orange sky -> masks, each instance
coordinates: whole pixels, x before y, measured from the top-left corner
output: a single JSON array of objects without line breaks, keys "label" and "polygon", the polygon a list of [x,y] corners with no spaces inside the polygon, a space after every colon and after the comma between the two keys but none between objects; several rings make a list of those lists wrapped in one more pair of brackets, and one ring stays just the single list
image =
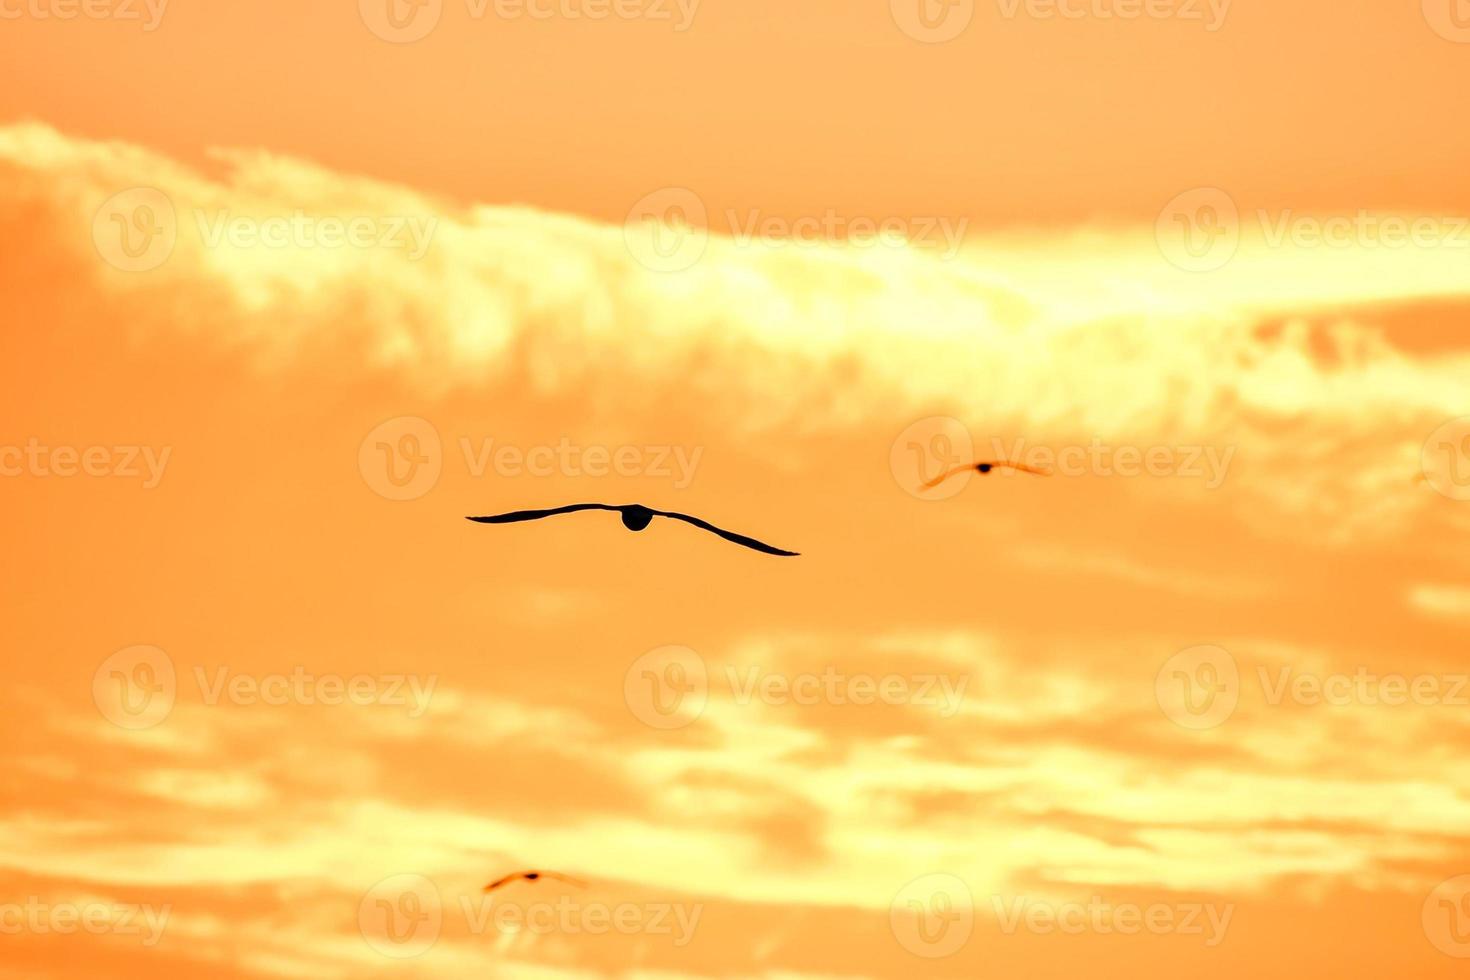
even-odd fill
[{"label": "orange sky", "polygon": [[[445,0],[422,40],[390,43],[375,2],[232,7],[136,3],[0,0],[0,420],[4,689],[0,775],[0,976],[661,978],[1459,976],[1470,951],[1469,585],[1463,540],[1470,529],[1470,219],[1461,99],[1470,70],[1470,35],[1449,5],[1206,3],[1071,1],[1057,18],[1039,1],[925,7],[943,41],[923,43],[918,9],[884,3],[538,2],[544,18]],[[496,528],[462,517],[588,499],[685,511],[803,554],[773,559],[664,520],[635,536],[604,513]],[[1015,458],[1053,471],[920,484],[949,465],[979,457]],[[483,897],[482,884],[519,867],[560,869],[590,883],[525,882]]]}]

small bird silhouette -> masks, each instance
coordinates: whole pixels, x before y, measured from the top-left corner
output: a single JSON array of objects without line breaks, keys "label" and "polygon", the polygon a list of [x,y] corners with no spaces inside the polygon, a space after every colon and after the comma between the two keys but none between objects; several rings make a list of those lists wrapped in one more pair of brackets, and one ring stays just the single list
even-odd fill
[{"label": "small bird silhouette", "polygon": [[1005,461],[983,461],[957,467],[924,484],[925,489],[932,488],[960,473],[973,470],[982,474],[988,474],[997,469],[1012,469],[1041,476],[1051,476],[1049,471],[1017,463]]},{"label": "small bird silhouette", "polygon": [[518,880],[524,880],[533,882],[543,878],[551,878],[564,881],[582,888],[586,888],[586,883],[573,877],[556,872],[542,871],[520,871],[505,876],[486,885],[483,890],[487,893]]},{"label": "small bird silhouette", "polygon": [[779,549],[753,538],[722,529],[693,516],[674,512],[657,511],[638,504],[612,505],[597,503],[582,503],[552,509],[519,511],[499,515],[468,517],[471,521],[489,524],[502,524],[536,520],[556,515],[589,510],[615,511],[620,513],[623,525],[631,531],[643,531],[655,517],[665,517],[685,522],[715,534],[727,540],[751,549],[778,556],[796,556],[800,553]]}]

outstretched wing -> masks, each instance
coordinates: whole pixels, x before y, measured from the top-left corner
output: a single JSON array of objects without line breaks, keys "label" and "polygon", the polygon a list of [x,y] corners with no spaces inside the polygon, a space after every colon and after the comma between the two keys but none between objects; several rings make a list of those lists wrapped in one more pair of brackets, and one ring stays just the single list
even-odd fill
[{"label": "outstretched wing", "polygon": [[518,872],[501,878],[485,886],[484,891],[489,892],[494,890],[510,882],[522,878],[524,873]]},{"label": "outstretched wing", "polygon": [[673,512],[653,511],[656,515],[686,522],[717,535],[731,542],[765,553],[778,556],[796,556],[800,553],[779,549],[755,539],[722,529],[698,518],[689,515]]},{"label": "outstretched wing", "polygon": [[963,472],[976,469],[979,464],[969,464],[962,466],[956,467],[942,474],[938,477],[923,484],[923,489],[932,489],[952,477]]},{"label": "outstretched wing", "polygon": [[562,514],[588,510],[618,510],[619,508],[610,505],[593,503],[569,505],[553,509],[517,511],[493,516],[472,516],[465,519],[475,522],[490,524],[502,524],[529,521]]},{"label": "outstretched wing", "polygon": [[586,882],[571,876],[557,872],[540,872],[541,877],[554,878],[568,883],[580,888],[588,887]]},{"label": "outstretched wing", "polygon": [[1041,476],[1051,476],[1050,471],[1034,467],[1019,463],[1007,462],[999,462],[992,465],[999,467],[1005,467]]}]

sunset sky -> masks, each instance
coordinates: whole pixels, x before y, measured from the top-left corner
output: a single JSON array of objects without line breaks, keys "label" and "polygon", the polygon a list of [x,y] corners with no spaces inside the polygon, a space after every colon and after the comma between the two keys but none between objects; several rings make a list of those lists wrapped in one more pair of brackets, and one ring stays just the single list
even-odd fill
[{"label": "sunset sky", "polygon": [[[1253,0],[348,0],[203,4],[179,0],[0,0],[0,511],[6,680],[0,702],[0,977],[855,979],[894,977],[1456,977],[1470,959],[1470,144],[1470,6],[1463,1]],[[589,501],[680,511],[802,554],[772,558],[667,519],[633,535],[605,512],[493,527],[463,517]],[[519,869],[558,870],[588,883],[520,882],[484,895],[485,883]],[[925,489],[943,471],[987,458],[1050,472],[967,474]]]}]

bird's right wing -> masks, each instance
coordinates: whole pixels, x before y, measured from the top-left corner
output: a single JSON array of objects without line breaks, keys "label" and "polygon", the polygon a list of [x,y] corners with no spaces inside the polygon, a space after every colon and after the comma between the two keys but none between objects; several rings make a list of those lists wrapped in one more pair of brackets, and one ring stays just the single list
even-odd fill
[{"label": "bird's right wing", "polygon": [[562,514],[588,510],[618,510],[618,508],[610,505],[593,503],[584,503],[543,510],[527,510],[489,516],[472,516],[465,519],[475,522],[490,524],[502,524],[529,521]]},{"label": "bird's right wing", "polygon": [[753,538],[733,532],[725,530],[693,516],[681,513],[660,511],[655,513],[661,516],[686,522],[717,535],[731,542],[768,554],[787,557],[798,556],[798,553],[777,548]]}]

